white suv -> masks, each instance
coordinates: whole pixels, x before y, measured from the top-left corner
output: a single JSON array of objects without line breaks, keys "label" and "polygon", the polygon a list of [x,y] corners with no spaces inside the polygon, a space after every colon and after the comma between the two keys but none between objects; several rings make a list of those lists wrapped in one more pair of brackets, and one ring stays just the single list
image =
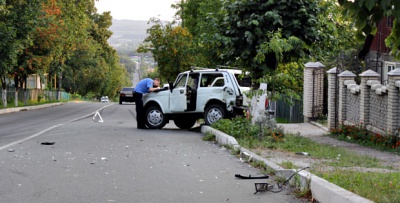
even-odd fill
[{"label": "white suv", "polygon": [[247,110],[247,106],[243,104],[244,98],[243,92],[251,88],[240,86],[235,76],[235,70],[228,70],[208,69],[206,70],[193,70],[184,72],[179,74],[174,83],[170,83],[169,87],[165,87],[159,91],[149,93],[144,95],[143,99],[146,116],[146,124],[149,128],[156,129],[163,128],[169,120],[174,120],[174,122],[180,129],[189,129],[194,126],[197,119],[204,118],[205,123],[209,125],[221,119],[231,117],[237,115],[244,115],[244,110]]}]

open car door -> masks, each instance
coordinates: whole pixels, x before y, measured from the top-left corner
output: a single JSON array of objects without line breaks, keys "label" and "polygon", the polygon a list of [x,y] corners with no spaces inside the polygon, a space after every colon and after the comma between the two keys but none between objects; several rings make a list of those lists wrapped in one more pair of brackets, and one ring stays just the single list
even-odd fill
[{"label": "open car door", "polygon": [[169,102],[170,111],[173,112],[182,112],[186,110],[187,108],[187,90],[186,86],[188,77],[188,73],[180,74],[174,86],[170,95]]}]

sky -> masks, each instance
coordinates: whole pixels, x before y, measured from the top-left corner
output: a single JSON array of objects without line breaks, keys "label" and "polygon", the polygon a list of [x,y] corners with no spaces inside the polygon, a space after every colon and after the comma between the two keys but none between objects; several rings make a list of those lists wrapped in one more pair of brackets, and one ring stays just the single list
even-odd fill
[{"label": "sky", "polygon": [[143,20],[147,21],[153,17],[158,17],[162,20],[172,21],[174,15],[176,11],[175,9],[171,8],[170,4],[176,4],[176,0],[98,0],[100,1],[95,1],[97,10],[100,14],[106,11],[111,11],[113,19],[123,20],[121,19],[138,20]]}]

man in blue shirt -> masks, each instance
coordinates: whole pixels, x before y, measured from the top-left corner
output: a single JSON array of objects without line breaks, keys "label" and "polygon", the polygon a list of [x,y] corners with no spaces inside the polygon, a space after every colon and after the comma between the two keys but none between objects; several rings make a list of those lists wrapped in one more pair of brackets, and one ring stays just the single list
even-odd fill
[{"label": "man in blue shirt", "polygon": [[145,124],[145,120],[146,118],[143,105],[143,99],[142,101],[143,94],[145,94],[153,91],[159,89],[159,86],[160,82],[159,78],[155,78],[154,80],[150,78],[145,78],[140,81],[137,84],[134,90],[134,94],[136,106],[136,110],[137,128],[140,129],[147,129],[146,125]]}]

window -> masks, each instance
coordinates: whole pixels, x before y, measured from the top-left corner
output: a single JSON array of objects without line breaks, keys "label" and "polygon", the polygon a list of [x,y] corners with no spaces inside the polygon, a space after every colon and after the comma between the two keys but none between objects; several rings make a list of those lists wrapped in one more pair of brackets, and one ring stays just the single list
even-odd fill
[{"label": "window", "polygon": [[177,83],[176,83],[175,87],[185,87],[186,85],[187,75],[189,74],[182,74],[180,78],[179,78]]},{"label": "window", "polygon": [[389,62],[385,62],[384,70],[383,79],[383,84],[387,84],[388,80],[388,73],[393,70],[396,69],[396,64],[394,63]]},{"label": "window", "polygon": [[[201,77],[201,82],[200,86],[203,87],[210,87],[213,83],[218,81],[218,86],[222,84],[223,87],[224,83],[223,74],[221,73],[203,73]],[[223,78],[220,81],[216,80],[218,78]]]}]

